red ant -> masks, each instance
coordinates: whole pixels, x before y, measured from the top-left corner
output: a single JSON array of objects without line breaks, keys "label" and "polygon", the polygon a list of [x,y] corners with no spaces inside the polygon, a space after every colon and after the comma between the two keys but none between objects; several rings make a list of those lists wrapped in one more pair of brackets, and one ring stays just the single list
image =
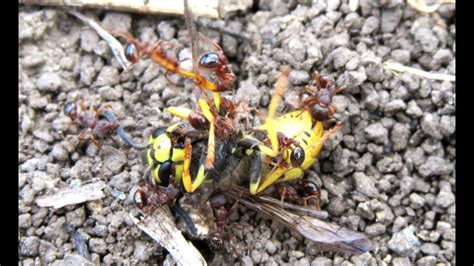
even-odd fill
[{"label": "red ant", "polygon": [[314,120],[324,122],[326,129],[328,124],[332,124],[334,121],[332,117],[336,110],[336,106],[332,103],[332,99],[335,94],[340,92],[344,90],[347,86],[346,85],[336,88],[334,84],[335,80],[331,76],[323,75],[321,76],[316,70],[313,75],[313,79],[316,81],[316,86],[305,86],[305,92],[310,94],[310,98],[302,102],[306,105],[312,107],[306,107],[311,109],[311,114]]},{"label": "red ant", "polygon": [[[100,149],[101,143],[98,141],[116,133],[117,128],[120,126],[119,124],[111,112],[105,109],[112,107],[107,104],[98,109],[94,106],[88,110],[86,105],[80,100],[76,103],[74,102],[69,102],[65,105],[64,110],[65,115],[66,115],[72,119],[71,125],[81,126],[86,128],[90,128],[92,132],[91,137],[92,142]],[[78,137],[81,142],[85,139],[84,135],[86,131],[82,131]],[[101,115],[106,116],[107,120],[99,119],[99,118]],[[111,116],[108,114],[112,114],[113,120],[111,121]]]}]

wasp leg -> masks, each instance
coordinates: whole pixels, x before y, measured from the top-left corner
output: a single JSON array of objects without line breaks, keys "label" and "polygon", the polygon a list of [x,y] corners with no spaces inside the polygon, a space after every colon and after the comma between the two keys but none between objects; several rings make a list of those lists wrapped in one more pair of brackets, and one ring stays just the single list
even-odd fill
[{"label": "wasp leg", "polygon": [[252,188],[250,191],[251,194],[256,194],[261,192],[267,188],[269,186],[274,183],[282,176],[288,171],[288,168],[282,165],[280,165],[275,168],[263,178],[263,182],[258,187],[256,190],[252,191]]},{"label": "wasp leg", "polygon": [[215,119],[212,113],[208,104],[204,99],[199,99],[198,103],[202,112],[204,116],[209,122],[209,132],[208,147],[207,156],[205,164],[206,169],[212,169],[215,157],[215,122],[214,124]]},{"label": "wasp leg", "polygon": [[195,191],[202,183],[205,179],[206,178],[206,174],[203,163],[200,166],[198,172],[193,182],[190,173],[190,166],[191,162],[192,150],[191,140],[188,138],[186,138],[185,143],[184,154],[183,171],[181,175],[184,188],[185,188],[186,192],[190,193]]},{"label": "wasp leg", "polygon": [[259,152],[257,151],[251,150],[249,151],[253,153],[249,156],[251,156],[250,167],[250,190],[252,194],[255,194],[259,186],[261,177],[262,170],[261,168],[262,164],[262,160]]}]

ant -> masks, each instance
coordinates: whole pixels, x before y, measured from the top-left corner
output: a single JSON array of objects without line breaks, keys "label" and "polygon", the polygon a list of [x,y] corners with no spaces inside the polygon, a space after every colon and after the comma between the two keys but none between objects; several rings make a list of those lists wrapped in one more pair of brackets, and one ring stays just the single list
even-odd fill
[{"label": "ant", "polygon": [[311,85],[305,87],[305,92],[309,94],[309,99],[305,100],[303,104],[310,107],[311,114],[314,120],[323,122],[326,128],[335,122],[333,115],[336,111],[336,106],[332,103],[332,99],[335,94],[340,92],[347,88],[347,85],[342,86],[336,88],[335,84],[335,80],[330,76],[324,75],[320,75],[316,70],[313,74],[313,80],[316,81],[316,86]]},{"label": "ant", "polygon": [[[91,129],[91,140],[99,149],[101,145],[99,140],[107,137],[116,133],[117,129],[120,125],[115,118],[115,116],[109,111],[105,109],[112,107],[108,104],[104,105],[98,109],[94,106],[88,109],[82,100],[78,100],[77,102],[69,102],[65,105],[64,110],[65,115],[71,118],[72,120],[69,124],[73,125],[80,126]],[[85,138],[85,130],[78,135],[80,141],[83,141]],[[99,120],[100,116],[104,116],[107,120],[100,119]]]},{"label": "ant", "polygon": [[296,204],[301,205],[306,208],[309,204],[320,210],[320,190],[316,183],[312,181],[299,179],[292,182],[284,182],[278,183],[273,186],[266,189],[264,193],[268,195],[272,195],[280,198],[281,202],[284,202],[286,198],[291,202]]}]

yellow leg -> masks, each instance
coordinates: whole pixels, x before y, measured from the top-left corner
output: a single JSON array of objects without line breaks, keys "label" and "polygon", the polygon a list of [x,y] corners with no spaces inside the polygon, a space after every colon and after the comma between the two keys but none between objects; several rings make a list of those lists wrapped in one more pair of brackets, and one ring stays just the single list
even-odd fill
[{"label": "yellow leg", "polygon": [[215,106],[218,112],[220,112],[220,109],[221,97],[219,92],[212,92],[213,97]]},{"label": "yellow leg", "polygon": [[207,170],[208,169],[212,169],[215,157],[215,132],[214,117],[210,110],[210,108],[208,104],[204,99],[199,99],[198,103],[203,114],[205,118],[209,121],[210,127],[209,131],[208,146],[207,156],[205,165]]},{"label": "yellow leg", "polygon": [[167,110],[169,113],[173,115],[181,118],[188,119],[189,116],[192,112],[193,111],[187,108],[181,107],[168,107]]},{"label": "yellow leg", "polygon": [[281,100],[284,93],[288,85],[288,78],[289,68],[285,67],[282,67],[281,72],[276,84],[275,93],[272,98],[269,107],[268,117],[266,119],[262,129],[265,129],[267,131],[267,135],[271,144],[271,150],[266,147],[259,145],[260,150],[267,155],[271,157],[275,157],[278,155],[279,147],[279,143],[277,135],[275,119],[274,119],[278,105]]},{"label": "yellow leg", "polygon": [[205,180],[206,176],[204,165],[201,165],[198,171],[198,173],[195,179],[195,180],[192,185],[192,189],[191,192],[194,192],[202,183]]},{"label": "yellow leg", "polygon": [[274,183],[283,175],[288,171],[288,169],[281,166],[279,166],[272,171],[264,178],[262,183],[260,184],[256,190],[255,192],[255,187],[250,187],[250,193],[253,194],[259,193],[264,190],[269,186]]}]

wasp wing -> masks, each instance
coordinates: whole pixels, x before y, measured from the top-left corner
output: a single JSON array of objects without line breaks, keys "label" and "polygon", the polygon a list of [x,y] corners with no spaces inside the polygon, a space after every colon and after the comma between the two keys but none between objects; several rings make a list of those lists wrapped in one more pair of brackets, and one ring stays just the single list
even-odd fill
[{"label": "wasp wing", "polygon": [[188,0],[184,0],[184,9],[185,23],[188,30],[189,36],[191,43],[192,60],[193,66],[193,72],[197,74],[197,63],[198,59],[199,43],[200,39],[199,34],[196,28],[195,20],[194,15],[189,5],[189,4]]},{"label": "wasp wing", "polygon": [[257,196],[251,196],[246,193],[238,192],[234,189],[230,189],[227,194],[238,201],[245,206],[256,211],[266,215],[301,234],[305,237],[315,242],[323,249],[338,251],[346,253],[358,254],[370,251],[374,249],[373,244],[364,234],[350,230],[341,226],[323,221],[317,218],[293,213],[284,209],[278,204],[266,202]]}]

